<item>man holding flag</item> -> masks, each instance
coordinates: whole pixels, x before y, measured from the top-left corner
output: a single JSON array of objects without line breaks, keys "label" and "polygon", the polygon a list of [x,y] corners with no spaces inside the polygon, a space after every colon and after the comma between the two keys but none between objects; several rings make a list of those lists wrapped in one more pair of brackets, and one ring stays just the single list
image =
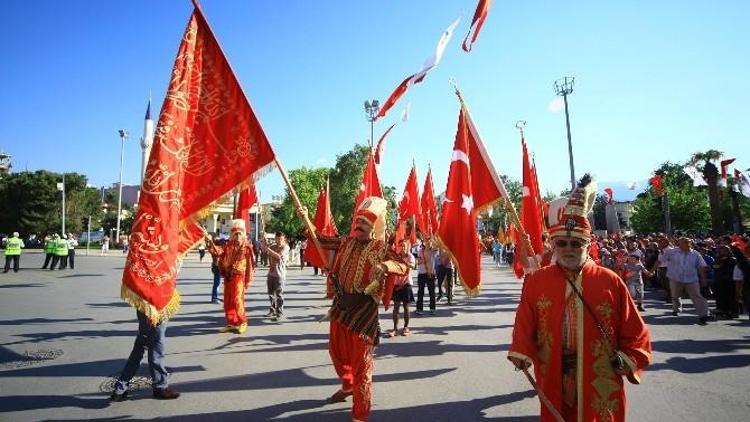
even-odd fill
[{"label": "man holding flag", "polygon": [[[342,385],[327,401],[332,403],[345,401],[348,396],[353,396],[352,415],[355,421],[367,420],[371,406],[373,359],[373,349],[379,340],[378,305],[384,295],[386,275],[402,276],[408,274],[408,268],[385,242],[387,201],[378,197],[369,197],[364,199],[356,210],[350,236],[345,238],[317,236],[324,249],[337,251],[328,278],[329,287],[327,291],[332,293],[333,303],[330,309],[329,353]],[[308,221],[307,211],[300,207],[297,211],[303,221]]]},{"label": "man holding flag", "polygon": [[197,222],[218,199],[245,181],[259,177],[277,161],[270,144],[200,8],[194,0],[195,7],[180,44],[155,132],[153,145],[142,183],[137,213],[132,224],[131,246],[123,273],[121,297],[137,310],[138,332],[133,349],[111,397],[112,402],[126,400],[128,384],[139,367],[144,351],[148,349],[154,398],[173,399],[179,396],[168,384],[168,373],[164,364],[166,321],[180,309],[180,295],[176,287],[176,280],[182,258],[205,237],[205,231]]}]

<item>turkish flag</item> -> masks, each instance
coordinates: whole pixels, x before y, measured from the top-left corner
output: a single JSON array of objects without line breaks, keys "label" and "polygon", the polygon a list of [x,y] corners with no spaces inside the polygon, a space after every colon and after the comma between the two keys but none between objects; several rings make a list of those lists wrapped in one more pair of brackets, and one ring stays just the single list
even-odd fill
[{"label": "turkish flag", "polygon": [[[487,16],[493,0],[480,0],[475,11],[469,32],[466,36],[462,44],[462,49],[467,52],[470,52],[473,44],[476,40]],[[469,40],[470,36],[472,40]]]},{"label": "turkish flag", "polygon": [[274,163],[275,155],[263,130],[199,7],[195,7],[180,44],[155,132],[155,138],[146,168],[138,205],[138,211],[133,221],[130,239],[130,251],[124,266],[121,295],[125,301],[147,316],[153,324],[166,320],[178,310],[180,298],[176,285],[178,262],[189,249],[197,244],[205,233],[197,222],[205,209],[243,181],[260,176]]},{"label": "turkish flag", "polygon": [[[325,236],[338,236],[337,230],[331,209],[329,187],[328,182],[320,193],[317,202],[316,212],[313,220],[313,224],[317,232]],[[328,266],[324,263],[329,261],[328,256],[325,262],[320,254],[317,247],[309,245],[305,250],[304,256],[304,260],[316,267],[324,269]]]},{"label": "turkish flag", "polygon": [[538,190],[533,168],[530,162],[526,143],[522,138],[522,180],[523,186],[522,190],[521,211],[521,222],[525,231],[529,237],[533,251],[526,251],[527,256],[531,257],[542,253],[543,247],[542,233],[543,229],[543,225],[541,212],[542,208],[538,198]]},{"label": "turkish flag", "polygon": [[[359,192],[355,200],[352,218],[353,219],[359,206],[366,197],[374,196],[382,198],[383,196],[375,164],[373,154],[368,154],[368,160],[363,171],[362,183],[361,183]],[[351,235],[353,235],[353,226]]]},{"label": "turkish flag", "polygon": [[405,221],[414,216],[414,223],[410,234],[412,243],[416,242],[416,227],[423,227],[423,223],[421,221],[420,198],[418,188],[416,170],[414,166],[413,166],[408,176],[403,195],[398,207],[399,221]]},{"label": "turkish flag", "polygon": [[421,220],[423,224],[421,230],[431,236],[438,231],[438,227],[439,223],[437,210],[431,173],[431,169],[429,169],[425,180],[420,206],[422,213]]},{"label": "turkish flag", "polygon": [[604,192],[606,193],[607,197],[607,204],[611,204],[613,201],[613,192],[612,188],[608,187],[605,187]]},{"label": "turkish flag", "polygon": [[257,195],[254,183],[251,181],[245,184],[240,193],[235,213],[235,218],[244,220],[246,223],[249,219],[249,212],[252,207],[257,201]]},{"label": "turkish flag", "polygon": [[418,72],[407,77],[402,81],[390,95],[381,108],[375,119],[383,118],[386,114],[404,94],[408,89],[411,86],[422,82],[430,70],[438,65],[441,59],[445,49],[452,36],[454,30],[461,18],[458,18],[443,32],[438,42],[435,53],[425,61],[422,67]]},{"label": "turkish flag", "polygon": [[452,256],[469,295],[476,295],[480,289],[481,280],[479,236],[477,230],[477,218],[478,210],[491,204],[507,194],[505,188],[491,163],[481,140],[464,105],[462,103],[454,146],[438,235],[440,241]]}]

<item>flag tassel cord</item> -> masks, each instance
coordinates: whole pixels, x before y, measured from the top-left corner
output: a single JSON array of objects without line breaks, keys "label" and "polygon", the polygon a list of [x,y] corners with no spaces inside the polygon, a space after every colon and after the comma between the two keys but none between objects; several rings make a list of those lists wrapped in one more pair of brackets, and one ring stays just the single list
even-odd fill
[{"label": "flag tassel cord", "polygon": [[[540,266],[537,256],[529,237],[522,224],[515,208],[511,202],[506,190],[504,186],[502,186],[503,196],[503,204],[506,210],[511,215],[511,223],[515,225],[524,243],[524,245],[529,253],[528,257],[532,263],[533,269],[538,269]],[[468,113],[468,109],[461,92],[454,78],[450,78],[449,82],[451,83],[460,102],[461,107]]]}]

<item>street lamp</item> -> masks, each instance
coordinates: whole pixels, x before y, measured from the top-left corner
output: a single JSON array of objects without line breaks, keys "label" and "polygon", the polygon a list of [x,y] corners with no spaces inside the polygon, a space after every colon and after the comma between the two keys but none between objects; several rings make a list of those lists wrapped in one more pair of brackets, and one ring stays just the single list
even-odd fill
[{"label": "street lamp", "polygon": [[564,100],[566,121],[569,156],[571,184],[571,192],[575,190],[576,184],[574,166],[573,154],[571,137],[569,116],[567,96],[573,92],[574,82],[575,77],[566,77],[558,79],[554,83],[554,87],[557,95],[562,96]]},{"label": "street lamp", "polygon": [[380,105],[378,100],[372,100],[372,102],[366,100],[364,103],[364,107],[367,119],[370,123],[371,128],[370,147],[372,149],[374,142],[374,122],[378,113],[380,109]]},{"label": "street lamp", "polygon": [[122,190],[123,167],[124,165],[124,140],[128,138],[129,132],[125,129],[118,130],[121,141],[121,154],[120,167],[119,188],[118,203],[117,218],[115,238],[115,245],[119,244],[119,240],[121,219]]}]

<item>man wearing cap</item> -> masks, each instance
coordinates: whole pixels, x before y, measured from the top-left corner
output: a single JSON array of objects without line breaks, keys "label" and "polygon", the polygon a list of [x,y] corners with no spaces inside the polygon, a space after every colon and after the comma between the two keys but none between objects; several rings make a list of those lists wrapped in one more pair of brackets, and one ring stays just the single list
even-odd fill
[{"label": "man wearing cap", "polygon": [[[383,297],[385,278],[388,274],[403,276],[408,273],[408,268],[385,243],[385,220],[388,202],[378,197],[367,197],[356,210],[351,237],[338,238],[318,235],[322,248],[337,251],[327,282],[328,297],[333,298],[333,303],[329,311],[330,324],[329,337],[329,353],[336,371],[342,382],[342,387],[327,400],[331,403],[345,401],[348,396],[353,395],[352,417],[356,421],[365,421],[370,413],[373,363],[373,348],[377,343],[379,334],[378,315],[378,304]],[[305,209],[298,209],[301,219],[308,221]]]},{"label": "man wearing cap", "polygon": [[231,238],[224,247],[215,245],[209,235],[204,238],[209,251],[212,255],[218,258],[219,271],[224,277],[224,307],[227,325],[219,331],[223,332],[234,332],[242,335],[247,329],[247,321],[244,302],[245,291],[249,286],[252,279],[254,267],[254,256],[252,244],[248,242],[245,227],[245,220],[237,219],[231,221]]},{"label": "man wearing cap", "polygon": [[[631,383],[640,383],[640,373],[651,361],[651,346],[648,329],[640,316],[624,282],[612,271],[595,264],[588,256],[591,239],[591,227],[587,216],[593,205],[597,190],[587,174],[573,192],[559,220],[550,226],[550,235],[555,253],[556,262],[526,276],[515,320],[512,343],[508,357],[517,368],[525,369],[533,365],[538,386],[566,421],[624,420],[626,405],[622,378],[626,377]],[[548,407],[541,407],[541,421],[555,420]]]},{"label": "man wearing cap", "polygon": [[6,273],[10,270],[11,262],[13,262],[13,268],[14,272],[18,272],[19,270],[21,250],[25,247],[23,240],[19,236],[19,232],[13,232],[12,236],[3,240],[5,251],[5,260],[4,273]]}]

